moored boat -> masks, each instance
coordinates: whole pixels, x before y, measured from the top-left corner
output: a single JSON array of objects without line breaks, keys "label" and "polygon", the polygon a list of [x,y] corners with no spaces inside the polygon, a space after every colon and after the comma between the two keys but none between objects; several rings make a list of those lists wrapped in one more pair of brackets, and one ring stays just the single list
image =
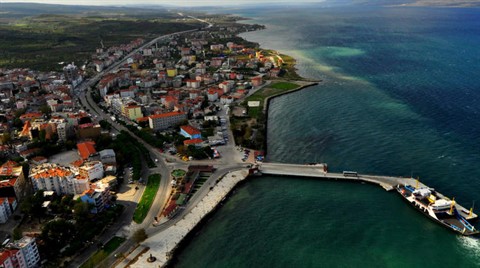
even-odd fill
[{"label": "moored boat", "polygon": [[451,200],[438,196],[434,189],[426,187],[416,188],[410,185],[405,185],[399,184],[396,188],[397,190],[406,201],[412,205],[418,210],[436,222],[462,235],[467,236],[476,235],[480,233],[457,209],[455,200]]}]

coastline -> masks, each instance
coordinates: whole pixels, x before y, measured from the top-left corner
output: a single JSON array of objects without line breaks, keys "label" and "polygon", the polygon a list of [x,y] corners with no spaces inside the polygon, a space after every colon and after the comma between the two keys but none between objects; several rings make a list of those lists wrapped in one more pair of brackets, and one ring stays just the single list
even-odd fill
[{"label": "coastline", "polygon": [[[144,240],[139,247],[148,248],[148,251],[141,251],[136,254],[131,255],[116,267],[137,267],[141,268],[146,267],[168,267],[175,258],[176,254],[183,244],[184,247],[189,241],[188,239],[196,235],[203,224],[208,223],[209,218],[218,208],[222,206],[225,200],[234,193],[234,189],[242,182],[246,179],[250,177],[247,169],[241,169],[241,170],[229,172],[222,177],[222,178],[213,188],[191,211],[178,221],[166,231],[158,233]],[[157,259],[152,262],[148,261],[150,254]]]},{"label": "coastline", "polygon": [[302,85],[294,89],[284,92],[269,96],[265,99],[264,108],[263,110],[265,117],[264,125],[265,131],[264,147],[264,151],[265,159],[267,159],[268,153],[267,155],[268,149],[268,126],[269,110],[271,101],[276,98],[281,96],[290,94],[319,84],[322,81],[317,81],[319,82],[312,82],[305,85]]},{"label": "coastline", "polygon": [[[205,225],[209,223],[212,217],[235,192],[235,189],[245,183],[251,176],[246,168],[239,171],[229,172],[223,175],[221,180],[214,187],[202,200],[199,204],[180,220],[174,224],[171,228],[179,227],[182,230],[170,230],[166,232],[161,232],[149,238],[139,245],[145,250],[142,250],[125,263],[121,263],[116,267],[171,267],[178,262],[177,254],[183,250]],[[285,91],[273,94],[265,98],[262,112],[265,114],[263,123],[265,128],[264,143],[265,153],[266,155],[268,142],[267,138],[268,112],[270,106],[270,102],[275,98],[302,90],[319,84],[323,80],[315,80],[302,77],[297,74],[296,69],[296,59],[287,55],[282,54],[293,59],[293,63],[287,64],[286,71],[298,79],[268,79],[269,82],[287,82],[299,84],[298,87]],[[157,260],[149,263],[148,259],[152,254]],[[265,84],[256,92],[260,92],[268,88]],[[270,49],[269,50],[280,55],[278,51]],[[253,43],[244,38],[236,35],[246,41]],[[215,200],[206,200],[210,198]]]}]

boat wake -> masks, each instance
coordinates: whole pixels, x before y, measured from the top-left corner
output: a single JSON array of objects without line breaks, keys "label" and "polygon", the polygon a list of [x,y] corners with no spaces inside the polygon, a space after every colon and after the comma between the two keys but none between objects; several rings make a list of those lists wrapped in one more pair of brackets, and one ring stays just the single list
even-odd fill
[{"label": "boat wake", "polygon": [[480,239],[477,237],[472,237],[458,236],[457,238],[459,241],[461,246],[467,251],[469,255],[474,257],[476,260],[480,260]]}]

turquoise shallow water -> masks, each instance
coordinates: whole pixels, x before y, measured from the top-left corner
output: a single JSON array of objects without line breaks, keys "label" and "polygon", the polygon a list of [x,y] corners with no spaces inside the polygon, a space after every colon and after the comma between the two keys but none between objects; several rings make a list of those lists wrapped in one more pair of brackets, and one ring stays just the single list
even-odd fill
[{"label": "turquoise shallow water", "polygon": [[[300,74],[325,80],[321,85],[273,100],[269,114],[268,139],[268,159],[272,161],[302,163],[315,161],[328,163],[331,170],[354,170],[365,173],[420,177],[424,182],[468,207],[475,201],[480,201],[480,174],[479,157],[480,67],[480,9],[393,8],[346,8],[340,9],[312,7],[306,8],[235,11],[255,18],[254,22],[266,24],[267,30],[244,34],[247,39],[258,42],[264,47],[273,48],[296,57]],[[459,237],[432,222],[403,202],[400,197],[371,185],[318,181],[299,178],[264,177],[254,179],[242,186],[178,256],[178,267],[404,267],[480,267],[480,246],[478,240]]]}]

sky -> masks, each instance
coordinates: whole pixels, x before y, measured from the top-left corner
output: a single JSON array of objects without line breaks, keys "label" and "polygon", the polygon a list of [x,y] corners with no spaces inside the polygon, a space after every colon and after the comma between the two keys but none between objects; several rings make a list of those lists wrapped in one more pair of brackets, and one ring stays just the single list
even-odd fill
[{"label": "sky", "polygon": [[36,0],[0,0],[0,3],[10,3],[8,2],[26,3],[31,2],[49,4],[81,5],[115,5],[150,4],[167,5],[190,6],[196,6],[200,5],[204,6],[209,5],[215,5],[220,6],[229,5],[246,4],[253,3],[251,4],[266,3],[285,3],[314,2],[323,2],[323,0],[304,0],[300,1],[290,0],[172,0],[104,0]]}]

